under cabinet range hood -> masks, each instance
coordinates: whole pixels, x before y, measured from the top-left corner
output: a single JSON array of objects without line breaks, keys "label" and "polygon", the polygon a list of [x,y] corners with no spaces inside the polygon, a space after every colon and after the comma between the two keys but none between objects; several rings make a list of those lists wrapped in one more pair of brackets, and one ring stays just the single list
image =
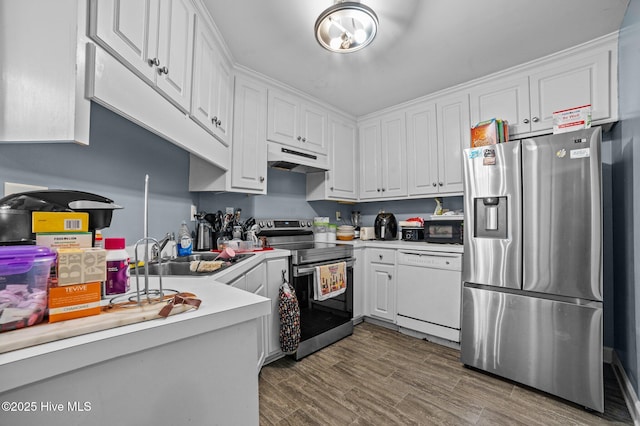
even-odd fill
[{"label": "under cabinet range hood", "polygon": [[320,154],[315,154],[295,150],[276,143],[268,143],[267,159],[269,167],[284,170],[301,173],[312,173],[329,171],[327,156]]}]

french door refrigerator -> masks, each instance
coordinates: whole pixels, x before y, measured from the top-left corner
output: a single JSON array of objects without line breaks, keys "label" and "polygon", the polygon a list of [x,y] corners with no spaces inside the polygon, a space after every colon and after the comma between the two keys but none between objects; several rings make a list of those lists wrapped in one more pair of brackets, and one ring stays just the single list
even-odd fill
[{"label": "french door refrigerator", "polygon": [[593,128],[583,130],[464,150],[465,228],[463,266],[463,301],[461,335],[461,361],[465,364],[530,386],[600,412],[604,411],[602,343],[603,324],[602,285],[601,129]]}]

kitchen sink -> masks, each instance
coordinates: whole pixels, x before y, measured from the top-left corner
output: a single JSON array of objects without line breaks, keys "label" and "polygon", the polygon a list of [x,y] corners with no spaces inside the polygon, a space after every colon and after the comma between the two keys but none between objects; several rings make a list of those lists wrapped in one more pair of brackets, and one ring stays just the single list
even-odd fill
[{"label": "kitchen sink", "polygon": [[[199,276],[212,275],[224,270],[254,255],[252,253],[239,253],[233,258],[224,261],[225,263],[217,270],[209,272],[194,272],[190,270],[191,261],[212,261],[217,257],[218,253],[210,252],[203,252],[164,261],[161,263],[153,262],[149,262],[147,266],[149,275],[176,276]],[[144,275],[145,271],[145,266],[140,266],[135,268],[131,271],[131,275],[135,276],[136,272],[140,275]]]}]

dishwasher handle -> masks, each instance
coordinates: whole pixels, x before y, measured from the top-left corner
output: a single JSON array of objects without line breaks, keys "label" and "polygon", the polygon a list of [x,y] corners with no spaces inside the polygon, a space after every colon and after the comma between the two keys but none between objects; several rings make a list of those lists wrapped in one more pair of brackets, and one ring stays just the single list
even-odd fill
[{"label": "dishwasher handle", "polygon": [[459,270],[461,271],[462,267],[462,254],[458,253],[436,252],[418,252],[400,251],[398,254],[398,265],[403,265],[419,267],[440,269]]}]

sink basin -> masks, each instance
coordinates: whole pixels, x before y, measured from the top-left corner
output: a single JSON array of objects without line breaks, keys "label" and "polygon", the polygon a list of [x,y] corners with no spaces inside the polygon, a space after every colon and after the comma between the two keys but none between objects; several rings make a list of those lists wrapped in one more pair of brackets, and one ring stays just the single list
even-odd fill
[{"label": "sink basin", "polygon": [[[210,261],[215,259],[219,253],[207,252],[195,253],[191,255],[165,261],[160,264],[155,262],[148,263],[148,274],[153,275],[172,276],[195,276],[212,275],[228,268],[241,261],[253,256],[253,253],[244,253],[238,254],[233,258],[228,260],[217,270],[210,272],[192,272],[190,269],[190,263],[197,260]],[[132,269],[131,273],[133,278],[137,272],[141,277],[145,272],[145,266]]]}]

